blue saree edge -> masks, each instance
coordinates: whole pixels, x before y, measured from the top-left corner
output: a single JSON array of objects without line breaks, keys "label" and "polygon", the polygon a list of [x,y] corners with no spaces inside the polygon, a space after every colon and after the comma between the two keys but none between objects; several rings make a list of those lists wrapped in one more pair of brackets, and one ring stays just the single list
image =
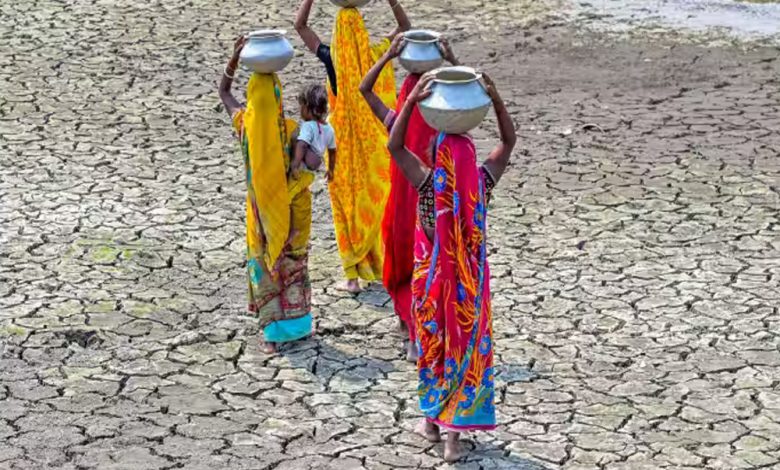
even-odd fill
[{"label": "blue saree edge", "polygon": [[305,337],[311,334],[313,321],[311,313],[304,315],[306,316],[288,320],[282,320],[273,322],[264,328],[263,333],[265,341],[270,342],[288,342],[297,340]]}]

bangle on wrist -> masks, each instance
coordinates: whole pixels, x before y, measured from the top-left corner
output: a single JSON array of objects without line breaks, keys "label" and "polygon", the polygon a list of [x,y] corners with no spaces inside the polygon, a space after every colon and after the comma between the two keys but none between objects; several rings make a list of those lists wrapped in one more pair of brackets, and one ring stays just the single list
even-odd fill
[{"label": "bangle on wrist", "polygon": [[226,66],[224,70],[224,76],[232,80],[233,79],[235,78],[235,69],[232,70],[233,74],[234,75],[229,74],[228,71],[228,66]]}]

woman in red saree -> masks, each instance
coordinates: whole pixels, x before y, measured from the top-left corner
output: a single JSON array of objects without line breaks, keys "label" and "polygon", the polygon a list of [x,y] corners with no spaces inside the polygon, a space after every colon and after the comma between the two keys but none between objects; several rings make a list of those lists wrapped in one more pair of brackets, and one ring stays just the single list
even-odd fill
[{"label": "woman in red saree", "polygon": [[[412,299],[411,284],[414,265],[414,235],[416,219],[417,191],[404,177],[396,163],[391,160],[390,165],[391,188],[383,218],[382,229],[384,253],[383,283],[392,299],[395,312],[399,318],[402,329],[408,333],[409,339],[406,350],[408,361],[417,362],[416,339],[415,328],[412,315]],[[396,110],[389,109],[374,91],[374,86],[385,66],[399,56],[404,46],[404,35],[399,34],[393,41],[389,49],[374,65],[366,75],[360,85],[360,90],[375,116],[383,123],[389,132],[398,114],[421,77],[419,74],[409,74],[403,82],[398,98]],[[404,144],[417,156],[430,166],[433,141],[437,132],[425,122],[416,106],[411,114]],[[443,58],[454,65],[459,65],[446,39],[441,37],[440,42]]]},{"label": "woman in red saree", "polygon": [[484,77],[498,120],[501,141],[481,166],[477,166],[475,145],[469,135],[437,134],[431,165],[415,154],[405,144],[411,115],[418,102],[429,94],[427,87],[433,77],[427,74],[418,82],[398,116],[391,132],[388,147],[402,173],[419,194],[417,209],[418,217],[414,240],[415,266],[412,286],[413,310],[416,326],[418,353],[418,399],[425,418],[415,430],[430,441],[440,441],[440,427],[449,431],[443,457],[449,462],[457,461],[466,454],[459,440],[461,431],[495,429],[494,384],[492,322],[486,242],[487,203],[492,189],[505,170],[516,140],[513,123],[492,81]]}]

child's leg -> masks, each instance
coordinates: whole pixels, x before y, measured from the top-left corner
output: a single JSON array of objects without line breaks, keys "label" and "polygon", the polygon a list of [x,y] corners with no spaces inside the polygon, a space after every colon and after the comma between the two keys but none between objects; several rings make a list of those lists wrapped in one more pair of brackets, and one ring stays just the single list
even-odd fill
[{"label": "child's leg", "polygon": [[304,156],[304,162],[307,168],[313,171],[315,171],[319,169],[322,163],[322,157],[312,150],[311,147],[308,147]]}]

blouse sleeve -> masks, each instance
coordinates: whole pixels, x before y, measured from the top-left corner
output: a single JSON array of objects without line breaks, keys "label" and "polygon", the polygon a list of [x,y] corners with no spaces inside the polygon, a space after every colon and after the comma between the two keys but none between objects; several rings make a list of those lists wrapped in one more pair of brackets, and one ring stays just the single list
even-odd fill
[{"label": "blouse sleeve", "polygon": [[333,95],[337,95],[337,79],[336,73],[332,59],[330,46],[329,46],[321,42],[316,52],[317,58],[324,64]]},{"label": "blouse sleeve", "polygon": [[484,187],[486,198],[489,201],[492,195],[492,192],[496,185],[496,180],[490,171],[485,165],[481,166],[481,171],[483,175]]},{"label": "blouse sleeve", "polygon": [[433,177],[432,179],[433,172],[431,169],[427,169],[426,174],[422,182],[415,188],[419,194],[420,193],[428,192],[433,190]]}]

